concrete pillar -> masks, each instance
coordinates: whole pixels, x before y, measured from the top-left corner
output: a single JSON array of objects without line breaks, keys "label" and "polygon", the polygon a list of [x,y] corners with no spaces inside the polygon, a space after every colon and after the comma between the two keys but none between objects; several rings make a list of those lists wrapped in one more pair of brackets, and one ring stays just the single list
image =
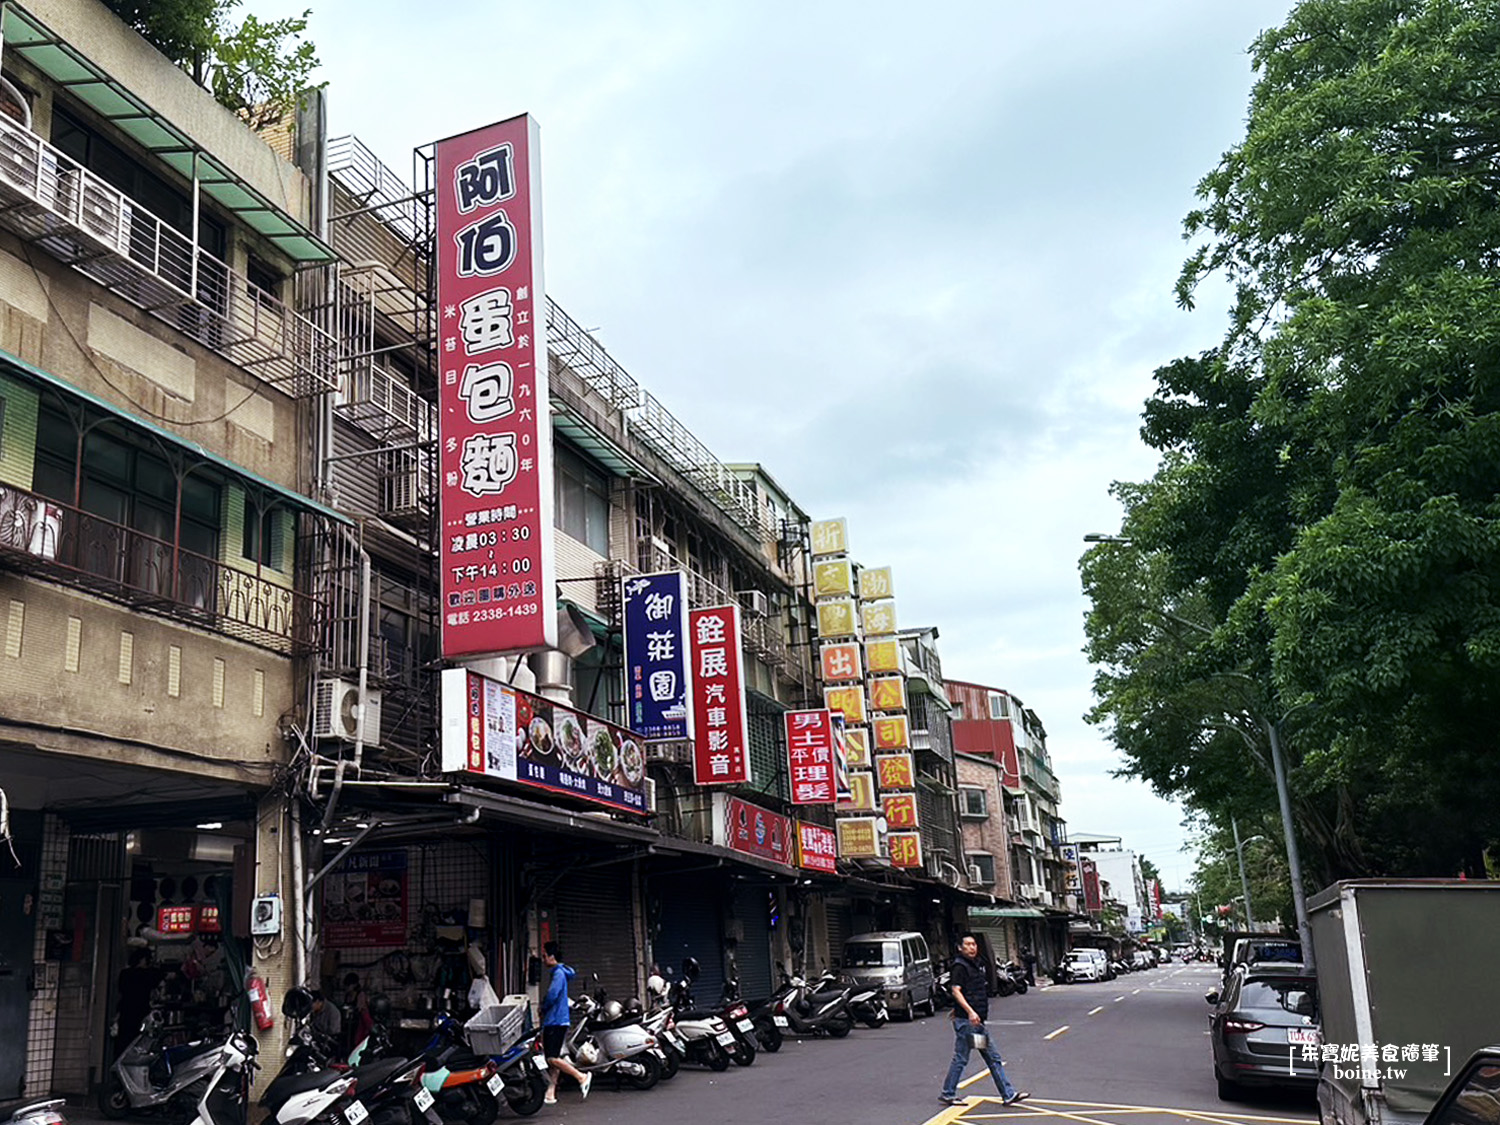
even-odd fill
[{"label": "concrete pillar", "polygon": [[[251,967],[265,984],[275,1018],[274,1027],[262,1032],[251,1028],[258,1041],[260,1060],[281,1060],[284,1056],[289,1030],[280,1010],[285,991],[302,982],[296,978],[296,944],[301,928],[301,906],[299,894],[294,886],[290,848],[294,845],[287,797],[273,793],[262,799],[258,808],[253,870],[254,885],[242,890],[252,897],[274,894],[280,898],[282,906],[282,926],[278,936],[250,936]],[[257,1098],[279,1070],[279,1066],[262,1066],[254,1093]]]}]

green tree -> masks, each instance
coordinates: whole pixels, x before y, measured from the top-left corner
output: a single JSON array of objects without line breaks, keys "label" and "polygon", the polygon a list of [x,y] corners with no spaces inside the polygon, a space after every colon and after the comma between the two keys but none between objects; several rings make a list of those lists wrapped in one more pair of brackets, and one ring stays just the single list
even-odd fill
[{"label": "green tree", "polygon": [[[1096,549],[1083,560],[1099,706],[1132,771],[1204,811],[1265,806],[1252,737],[1228,738],[1246,715],[1284,721],[1297,824],[1324,875],[1484,873],[1483,850],[1500,836],[1500,780],[1486,767],[1497,749],[1491,721],[1500,694],[1500,283],[1500,0],[1305,0],[1251,49],[1257,75],[1245,137],[1199,185],[1204,206],[1187,217],[1187,234],[1200,242],[1178,281],[1185,306],[1207,275],[1225,274],[1237,289],[1224,342],[1210,353],[1162,367],[1142,432],[1164,457],[1152,481],[1120,488],[1135,559]],[[1232,791],[1235,765],[1250,778],[1249,793]]]},{"label": "green tree", "polygon": [[112,10],[215,95],[218,102],[242,115],[254,129],[277,123],[296,108],[299,98],[321,85],[313,85],[310,77],[319,64],[314,44],[304,39],[310,10],[300,15],[266,22],[249,13],[236,23],[232,15],[240,0],[104,0]]}]

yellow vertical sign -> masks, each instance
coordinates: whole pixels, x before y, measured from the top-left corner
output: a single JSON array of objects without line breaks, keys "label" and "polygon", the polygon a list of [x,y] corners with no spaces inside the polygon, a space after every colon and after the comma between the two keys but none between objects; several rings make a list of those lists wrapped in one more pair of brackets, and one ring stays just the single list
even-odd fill
[{"label": "yellow vertical sign", "polygon": [[869,690],[870,707],[874,711],[892,712],[897,711],[905,711],[907,707],[904,680],[901,676],[875,677],[870,681]]},{"label": "yellow vertical sign", "polygon": [[891,567],[880,567],[861,570],[859,582],[861,599],[867,601],[894,598],[894,591]]},{"label": "yellow vertical sign", "polygon": [[846,518],[841,518],[813,521],[809,531],[813,556],[840,554],[846,553],[848,549]]},{"label": "yellow vertical sign", "polygon": [[889,673],[899,673],[901,669],[899,641],[893,637],[866,640],[864,645],[866,666],[871,674]]},{"label": "yellow vertical sign", "polygon": [[820,637],[827,639],[842,637],[858,636],[858,628],[854,601],[851,597],[837,600],[821,602],[817,605],[818,628]]},{"label": "yellow vertical sign", "polygon": [[818,561],[813,568],[814,593],[816,597],[852,597],[854,592],[853,565],[848,559],[837,558]]},{"label": "yellow vertical sign", "polygon": [[862,603],[861,614],[865,636],[893,635],[897,632],[896,606],[895,600],[887,600]]}]

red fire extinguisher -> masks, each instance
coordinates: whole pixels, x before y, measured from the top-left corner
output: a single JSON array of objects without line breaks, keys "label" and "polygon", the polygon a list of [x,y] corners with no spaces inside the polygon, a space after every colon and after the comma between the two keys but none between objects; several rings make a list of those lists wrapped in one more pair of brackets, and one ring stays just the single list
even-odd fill
[{"label": "red fire extinguisher", "polygon": [[275,1023],[266,986],[257,974],[252,971],[249,976],[247,990],[257,1028],[262,1031],[270,1029]]}]

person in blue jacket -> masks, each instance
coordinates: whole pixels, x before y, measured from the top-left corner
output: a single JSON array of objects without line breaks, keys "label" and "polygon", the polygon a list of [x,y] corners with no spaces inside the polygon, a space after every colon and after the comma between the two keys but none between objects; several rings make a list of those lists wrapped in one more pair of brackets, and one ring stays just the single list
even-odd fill
[{"label": "person in blue jacket", "polygon": [[582,1072],[565,1056],[564,1043],[570,1024],[570,1009],[569,986],[575,974],[573,970],[561,961],[559,944],[555,941],[547,941],[544,945],[544,961],[552,971],[550,980],[541,1008],[544,1056],[549,1064],[549,1087],[544,1100],[545,1104],[556,1104],[556,1087],[560,1074],[567,1074],[578,1081],[583,1098],[587,1098],[593,1076]]}]

